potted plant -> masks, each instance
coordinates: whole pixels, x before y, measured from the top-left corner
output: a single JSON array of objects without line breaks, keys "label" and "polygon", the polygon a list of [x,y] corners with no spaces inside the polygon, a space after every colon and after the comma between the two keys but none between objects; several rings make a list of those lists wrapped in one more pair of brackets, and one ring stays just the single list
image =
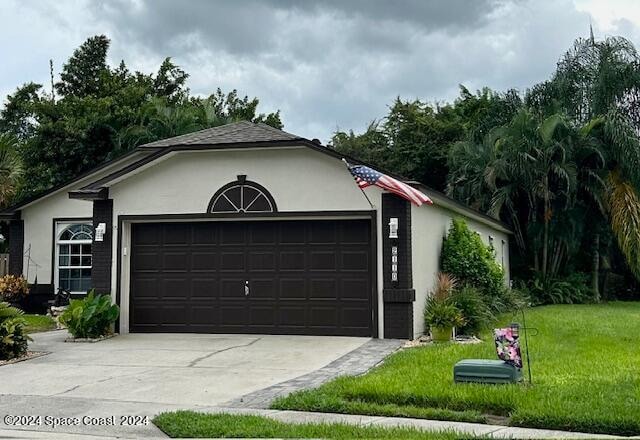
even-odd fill
[{"label": "potted plant", "polygon": [[431,293],[427,301],[424,314],[425,321],[425,325],[430,327],[433,342],[445,342],[451,340],[454,328],[463,325],[465,321],[461,312],[456,306],[452,297],[452,293],[456,283],[456,279],[445,273],[439,273],[437,279],[435,288]]}]

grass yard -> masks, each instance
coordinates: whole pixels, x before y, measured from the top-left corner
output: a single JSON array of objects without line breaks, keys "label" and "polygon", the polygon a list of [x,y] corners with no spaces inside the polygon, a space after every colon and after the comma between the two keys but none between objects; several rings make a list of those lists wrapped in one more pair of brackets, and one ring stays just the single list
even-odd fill
[{"label": "grass yard", "polygon": [[496,359],[492,340],[478,345],[459,345],[449,344],[408,349],[389,357],[383,365],[360,377],[341,377],[315,390],[298,392],[273,402],[273,408],[331,412],[390,415],[452,420],[499,422],[517,426],[627,435],[640,435],[640,303],[615,302],[601,305],[565,305],[537,307],[527,313],[527,325],[539,329],[539,335],[530,337],[530,351],[532,359],[533,385],[502,385],[454,384],[452,377],[453,364],[464,358],[481,358]]},{"label": "grass yard", "polygon": [[26,321],[27,324],[25,328],[28,333],[33,333],[54,330],[56,327],[55,321],[50,317],[46,315],[26,314],[21,317]]},{"label": "grass yard", "polygon": [[189,411],[180,411],[161,414],[154,418],[153,423],[169,436],[175,438],[307,438],[340,439],[411,439],[434,440],[457,439],[456,435],[449,433],[429,433],[412,429],[375,427],[362,427],[343,424],[290,424],[259,416],[219,414],[205,414]]}]

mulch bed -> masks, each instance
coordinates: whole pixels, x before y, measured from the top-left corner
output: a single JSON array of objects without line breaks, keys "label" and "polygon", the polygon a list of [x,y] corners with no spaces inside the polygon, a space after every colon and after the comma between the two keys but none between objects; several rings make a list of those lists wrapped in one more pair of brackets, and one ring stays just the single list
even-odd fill
[{"label": "mulch bed", "polygon": [[20,357],[8,360],[0,360],[0,366],[2,366],[15,363],[24,361],[32,359],[49,354],[49,352],[42,352],[26,351],[28,352],[24,355]]},{"label": "mulch bed", "polygon": [[96,338],[79,338],[69,337],[65,339],[65,342],[74,343],[94,343],[109,339],[116,336],[118,334],[112,334],[106,335]]}]

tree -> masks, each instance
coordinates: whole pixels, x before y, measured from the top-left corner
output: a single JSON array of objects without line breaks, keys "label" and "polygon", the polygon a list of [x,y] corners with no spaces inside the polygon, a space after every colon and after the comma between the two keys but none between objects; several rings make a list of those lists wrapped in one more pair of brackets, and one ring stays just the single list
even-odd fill
[{"label": "tree", "polygon": [[0,136],[0,208],[6,207],[11,201],[16,192],[17,192],[22,181],[23,173],[23,167],[22,162],[19,156],[17,146],[18,142],[15,137],[8,133],[2,133]]},{"label": "tree", "polygon": [[90,38],[80,46],[63,66],[59,82],[55,84],[58,100],[43,92],[42,85],[32,83],[25,84],[8,97],[7,104],[0,113],[0,130],[9,132],[20,141],[18,150],[25,167],[25,183],[16,197],[20,199],[72,179],[103,161],[115,158],[143,143],[190,132],[238,120],[264,122],[277,128],[283,128],[279,112],[264,114],[257,112],[259,102],[258,98],[241,97],[236,90],[224,94],[219,88],[207,98],[191,96],[186,85],[188,74],[168,58],[163,61],[155,75],[129,71],[124,61],[114,68],[108,66],[107,57],[110,42],[104,35]]}]

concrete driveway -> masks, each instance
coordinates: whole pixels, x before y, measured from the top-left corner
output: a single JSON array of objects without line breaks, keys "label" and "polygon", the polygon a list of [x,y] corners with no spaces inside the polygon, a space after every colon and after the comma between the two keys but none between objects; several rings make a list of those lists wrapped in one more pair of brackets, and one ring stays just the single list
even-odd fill
[{"label": "concrete driveway", "polygon": [[[223,405],[242,396],[309,373],[322,367],[365,344],[369,338],[256,335],[135,334],[123,335],[97,343],[64,343],[66,331],[54,331],[35,335],[29,350],[51,352],[39,358],[0,367],[0,415],[82,416],[87,414],[97,416],[156,415],[159,411]],[[161,433],[151,426],[146,428],[126,426],[104,431],[110,435],[154,436]],[[13,426],[0,419],[0,428],[59,432],[45,426]],[[90,430],[71,427],[61,431],[96,434],[103,431],[99,428]]]}]

